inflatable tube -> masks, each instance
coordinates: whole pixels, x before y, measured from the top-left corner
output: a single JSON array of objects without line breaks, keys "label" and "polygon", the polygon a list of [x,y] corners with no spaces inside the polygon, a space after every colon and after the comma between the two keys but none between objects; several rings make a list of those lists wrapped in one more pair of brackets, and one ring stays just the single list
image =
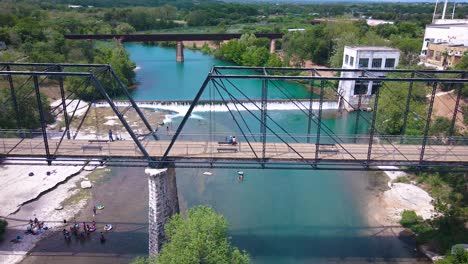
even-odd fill
[{"label": "inflatable tube", "polygon": [[104,205],[101,204],[96,207],[99,211],[100,210],[104,209]]},{"label": "inflatable tube", "polygon": [[90,232],[92,232],[96,231],[96,228],[95,227],[91,227],[87,230]]},{"label": "inflatable tube", "polygon": [[111,224],[107,224],[109,225],[104,226],[104,230],[107,231],[109,231],[113,229],[113,226]]}]

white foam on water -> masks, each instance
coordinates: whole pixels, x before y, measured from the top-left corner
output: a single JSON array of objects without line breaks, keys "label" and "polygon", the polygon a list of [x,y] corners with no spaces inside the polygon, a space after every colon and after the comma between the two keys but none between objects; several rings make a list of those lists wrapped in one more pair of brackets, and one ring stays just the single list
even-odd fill
[{"label": "white foam on water", "polygon": [[[261,104],[246,103],[240,104],[228,103],[227,106],[223,104],[216,104],[212,105],[208,104],[197,104],[193,110],[190,118],[203,120],[204,118],[194,113],[213,112],[228,112],[229,110],[234,111],[258,111]],[[185,115],[188,111],[190,106],[189,104],[175,103],[163,103],[156,102],[152,103],[137,103],[138,106],[142,108],[151,109],[162,112],[168,112],[163,122],[167,123],[171,122],[174,118],[186,116]],[[309,103],[296,103],[296,104],[289,102],[270,102],[267,106],[267,110],[285,111],[300,110],[308,110]],[[324,102],[322,108],[324,110],[333,110],[338,109],[338,102]],[[129,106],[129,102],[114,102],[117,107],[125,107]],[[312,102],[312,110],[319,110],[319,102]],[[96,103],[95,107],[109,107],[108,103]]]}]

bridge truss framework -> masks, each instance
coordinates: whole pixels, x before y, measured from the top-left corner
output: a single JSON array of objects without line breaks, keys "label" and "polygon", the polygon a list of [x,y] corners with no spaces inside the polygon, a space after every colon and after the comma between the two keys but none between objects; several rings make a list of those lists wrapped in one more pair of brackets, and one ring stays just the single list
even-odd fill
[{"label": "bridge truss framework", "polygon": [[[0,74],[9,83],[10,97],[0,105],[11,104],[15,110],[17,126],[22,129],[19,117],[16,94],[24,86],[15,86],[13,79],[15,75],[26,77],[26,81],[32,81],[40,119],[42,139],[45,152],[33,158],[28,154],[16,154],[11,150],[0,153],[8,164],[42,164],[66,165],[78,162],[104,163],[109,166],[142,166],[163,167],[170,163],[175,163],[177,167],[289,169],[342,170],[375,170],[375,166],[392,165],[409,170],[424,170],[428,169],[468,171],[468,149],[465,138],[455,136],[455,125],[461,111],[462,90],[468,82],[465,71],[454,71],[378,70],[365,69],[364,70],[256,67],[214,66],[208,74],[188,110],[170,141],[161,143],[166,150],[156,155],[145,147],[155,143],[148,144],[133,131],[104,85],[115,85],[129,101],[147,128],[149,135],[154,135],[155,131],[110,65],[9,63],[0,63]],[[333,89],[339,98],[339,92],[334,85],[328,85],[338,81],[380,82],[384,88],[385,82],[396,82],[405,84],[401,89],[409,89],[405,102],[399,102],[404,109],[402,135],[396,139],[379,133],[376,127],[379,104],[380,88],[376,90],[372,104],[370,118],[360,112],[361,106],[352,106],[353,110],[358,110],[355,119],[357,125],[365,119],[369,126],[369,132],[364,143],[360,142],[359,147],[365,146],[366,152],[365,157],[355,157],[351,145],[329,128],[323,121],[323,107],[326,89]],[[64,78],[78,78],[83,80],[82,85],[93,87],[98,90],[112,109],[132,139],[139,155],[121,155],[108,152],[61,154],[60,147],[64,141],[72,140],[70,134],[66,100],[71,95],[65,96]],[[212,153],[208,156],[193,156],[174,154],[180,137],[194,109],[204,93],[210,90],[220,97],[242,134],[240,138],[245,148],[250,150],[254,157],[236,158]],[[55,78],[59,84],[66,128],[58,143],[54,142],[55,148],[51,147],[47,133],[47,126],[40,91],[42,81],[47,78]],[[407,158],[402,149],[406,146],[416,144],[404,144],[413,139],[405,135],[409,116],[412,112],[410,102],[412,95],[412,88],[414,83],[425,83],[431,87],[427,114],[421,136],[417,141],[418,158]],[[268,110],[269,97],[268,92],[276,88],[307,117],[307,133],[303,140],[299,140],[289,131],[273,119]],[[438,84],[453,85],[456,94],[454,111],[450,124],[448,136],[444,139],[435,139],[429,134]],[[279,81],[291,81],[309,84],[319,89],[318,98],[313,98],[311,93],[309,106],[297,102],[284,87],[280,87]],[[241,91],[237,80],[254,79],[260,81],[260,104]],[[287,158],[281,159],[272,158],[268,150],[273,143],[266,140],[272,137],[276,138],[273,142],[287,146]],[[376,144],[402,157],[400,160],[378,159],[373,158],[373,151],[377,149]],[[321,154],[323,145],[332,145],[350,159],[325,157]],[[249,114],[258,121],[260,134],[256,135],[250,130],[240,112],[238,106],[245,113]],[[437,145],[438,155],[457,155],[457,160],[427,158],[431,145]],[[327,72],[358,72],[362,75],[358,77],[346,77],[323,75]],[[302,144],[313,151],[313,156],[307,156],[299,150],[303,146],[297,144]],[[253,111],[245,106],[245,100],[255,106]],[[449,152],[440,151],[439,146],[445,146]],[[318,109],[313,109],[312,102],[318,102]],[[106,73],[109,82],[101,79]],[[383,71],[388,77],[379,76]],[[37,162],[40,155],[42,163]],[[313,134],[312,127],[317,127]],[[17,137],[21,134],[18,129]]]}]

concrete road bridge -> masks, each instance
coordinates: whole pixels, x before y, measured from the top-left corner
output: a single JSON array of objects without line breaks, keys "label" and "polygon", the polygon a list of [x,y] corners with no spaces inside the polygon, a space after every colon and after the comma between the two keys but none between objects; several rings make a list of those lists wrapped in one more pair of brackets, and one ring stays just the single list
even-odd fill
[{"label": "concrete road bridge", "polygon": [[[125,42],[147,42],[176,41],[176,62],[184,62],[183,41],[222,41],[240,38],[242,34],[236,33],[202,33],[200,34],[79,34],[81,35],[73,34],[65,35],[65,39],[76,40],[111,40],[115,39],[122,43]],[[281,39],[283,35],[282,33],[255,33],[254,35],[258,38],[266,38],[270,39],[270,52],[274,54],[276,47],[276,39]]]},{"label": "concrete road bridge", "polygon": [[[461,106],[462,90],[468,83],[466,71],[432,71],[369,69],[328,69],[215,66],[210,70],[193,100],[180,102],[188,105],[177,128],[164,136],[149,122],[141,108],[152,102],[136,102],[110,66],[98,64],[56,64],[0,63],[0,87],[6,87],[11,95],[0,104],[0,109],[11,110],[16,129],[0,129],[0,163],[14,165],[67,165],[80,163],[112,166],[147,167],[146,172],[149,176],[149,190],[150,254],[157,254],[165,238],[163,226],[171,215],[178,212],[177,192],[174,167],[197,168],[344,170],[379,170],[377,166],[388,165],[396,166],[397,170],[436,171],[468,172],[468,139],[458,134],[456,128],[464,114]],[[107,131],[88,139],[76,137],[92,106],[109,107],[125,131],[123,140],[107,141]],[[186,129],[190,118],[199,103],[207,105],[221,104],[231,120],[222,120],[236,125],[235,131],[216,132],[210,128],[205,134],[192,134]],[[338,81],[373,82],[379,84],[371,99],[370,112],[363,112],[360,104],[356,105],[346,101],[338,89]],[[450,107],[449,125],[443,134],[433,134],[431,129],[435,116],[434,106],[439,87],[451,88],[453,103]],[[271,112],[272,106],[279,103],[293,105],[306,124],[304,131],[292,131],[289,127],[279,123]],[[383,135],[377,123],[387,121],[381,118],[379,109],[388,108],[388,101],[402,110],[400,135]],[[35,98],[39,127],[26,127],[20,114],[19,96]],[[351,118],[354,124],[354,133],[341,135],[324,121],[326,110]],[[424,114],[414,112],[411,101],[414,83],[423,83],[429,92],[425,100],[427,107]],[[60,90],[60,104],[51,108],[44,106],[41,91],[46,80],[57,85]],[[285,86],[284,82],[294,82],[307,86],[311,92],[309,98],[294,98]],[[134,111],[145,132],[136,132],[126,117],[129,111]],[[93,100],[85,102],[79,99],[89,88],[99,92],[104,101]],[[52,128],[45,117],[49,116],[59,116],[63,123],[63,129]],[[424,125],[420,130],[407,132],[410,118],[421,120]],[[78,86],[67,91],[64,86],[68,78],[73,78]],[[403,89],[407,98],[393,97],[393,89]],[[237,144],[226,143],[226,137],[233,134],[238,136]],[[117,100],[109,95],[108,90],[117,91],[125,98]],[[341,72],[358,72],[357,77],[339,77]],[[85,103],[83,115],[76,115],[79,103]],[[337,72],[336,76],[321,76],[324,71]],[[255,121],[256,130],[246,122],[247,118]],[[336,102],[337,107],[324,109],[331,102]],[[254,90],[258,96],[249,96],[247,89]],[[273,91],[283,99],[270,98]],[[382,96],[388,96],[387,105],[383,104]],[[346,109],[352,109],[352,116],[345,113]],[[245,85],[245,80],[255,80],[249,85]],[[387,83],[398,83],[392,87]],[[73,130],[71,124],[78,124]],[[73,108],[71,102],[77,102]],[[362,95],[356,94],[359,100]]]}]

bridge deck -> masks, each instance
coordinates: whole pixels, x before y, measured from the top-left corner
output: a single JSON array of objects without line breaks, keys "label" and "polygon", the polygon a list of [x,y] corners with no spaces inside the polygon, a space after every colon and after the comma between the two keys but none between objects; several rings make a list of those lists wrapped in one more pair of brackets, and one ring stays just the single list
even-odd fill
[{"label": "bridge deck", "polygon": [[[107,157],[144,159],[143,155],[132,141],[116,141],[108,143],[93,142],[91,143],[86,140],[64,140],[57,150],[53,147],[58,145],[60,140],[49,139],[50,153],[60,157],[69,157],[96,158]],[[243,142],[237,146],[225,145],[220,145],[216,142],[201,142],[182,141],[175,143],[168,158],[173,159],[209,159],[220,160],[224,159],[237,160],[254,160],[257,158],[247,143]],[[397,145],[373,144],[371,161],[385,161],[414,163],[419,161],[421,149],[421,145]],[[295,143],[290,144],[293,150],[283,143],[267,143],[265,157],[273,161],[292,161],[304,159],[310,161],[315,160],[315,144]],[[9,138],[0,140],[0,156],[15,157],[45,157],[46,153],[42,139],[27,139]],[[342,146],[320,146],[319,159],[349,162],[367,161],[368,144],[342,144]],[[428,145],[425,150],[424,161],[430,163],[468,163],[468,146]],[[169,144],[169,141],[142,141],[143,145],[149,154],[156,159],[161,158]],[[261,159],[262,144],[256,142],[251,145]],[[226,151],[221,151],[217,148],[230,148]]]}]

